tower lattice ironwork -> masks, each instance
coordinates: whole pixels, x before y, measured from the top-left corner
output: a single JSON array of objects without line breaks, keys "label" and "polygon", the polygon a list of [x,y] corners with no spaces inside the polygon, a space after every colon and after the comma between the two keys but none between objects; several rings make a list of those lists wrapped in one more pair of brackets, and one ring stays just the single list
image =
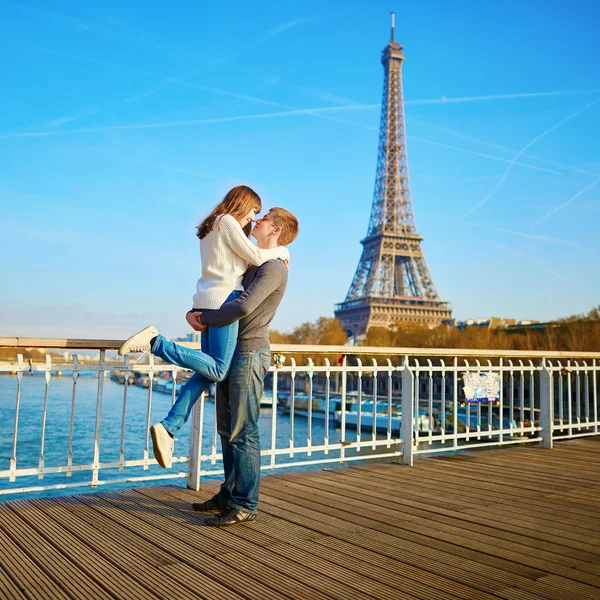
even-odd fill
[{"label": "tower lattice ironwork", "polygon": [[388,327],[399,321],[416,322],[438,325],[451,318],[450,303],[441,300],[427,266],[421,245],[423,238],[417,232],[410,189],[402,81],[403,47],[395,41],[394,13],[392,16],[391,40],[383,51],[384,80],[377,168],[374,195],[367,235],[362,241],[363,251],[345,301],[336,305],[335,314],[351,337],[361,336],[371,327]]}]

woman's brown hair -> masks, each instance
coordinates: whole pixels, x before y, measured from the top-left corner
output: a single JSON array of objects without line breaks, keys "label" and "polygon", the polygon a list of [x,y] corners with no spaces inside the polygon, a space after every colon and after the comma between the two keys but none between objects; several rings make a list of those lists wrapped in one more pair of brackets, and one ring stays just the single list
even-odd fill
[{"label": "woman's brown hair", "polygon": [[[254,208],[258,214],[262,209],[262,203],[260,198],[257,193],[248,186],[241,185],[233,188],[226,194],[224,198],[204,220],[200,224],[197,228],[197,238],[202,239],[212,230],[215,220],[219,215],[228,214],[238,219],[246,215]],[[244,230],[248,236],[251,227],[251,223]]]}]

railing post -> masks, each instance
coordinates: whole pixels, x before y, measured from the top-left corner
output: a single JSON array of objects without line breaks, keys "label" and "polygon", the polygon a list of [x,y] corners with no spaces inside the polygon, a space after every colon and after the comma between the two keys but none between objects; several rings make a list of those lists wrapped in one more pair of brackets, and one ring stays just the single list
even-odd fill
[{"label": "railing post", "polygon": [[[276,405],[273,405],[271,413],[271,441],[270,448],[271,452],[270,459],[270,467],[273,469],[276,463],[276,456],[275,452],[277,441],[277,414]],[[278,375],[277,371],[278,365],[282,365],[285,357],[280,357],[275,363],[275,370],[273,371],[272,388],[272,398],[276,399],[278,395]]]},{"label": "railing post", "polygon": [[[204,409],[205,395],[203,392],[199,399],[193,406],[191,418],[191,428],[189,450],[187,488],[192,490],[199,491],[200,487],[201,460],[202,452],[202,434],[204,415]],[[215,395],[215,411],[217,400]]]},{"label": "railing post", "polygon": [[99,479],[100,459],[100,443],[102,419],[105,365],[105,359],[106,351],[101,349],[99,355],[98,378],[96,409],[95,422],[94,445],[91,487],[97,487]]},{"label": "railing post", "polygon": [[541,434],[542,442],[541,447],[547,449],[552,449],[553,445],[553,411],[554,407],[553,396],[553,378],[551,370],[546,364],[546,360],[542,359],[541,363],[540,380],[540,425],[542,429]]},{"label": "railing post", "polygon": [[340,441],[342,445],[340,449],[340,462],[343,462],[345,457],[346,433],[346,407],[347,395],[346,397],[347,389],[347,355],[344,354],[341,361],[342,370],[341,393],[341,402],[342,406],[341,415],[341,422],[340,426],[341,428]]},{"label": "railing post", "polygon": [[414,416],[413,412],[414,408],[414,378],[409,366],[409,360],[407,355],[404,360],[402,380],[402,397],[401,420],[401,446],[402,454],[401,463],[409,466],[413,466],[415,444],[414,446]]},{"label": "railing post", "polygon": [[13,482],[17,479],[15,474],[17,466],[17,442],[19,423],[19,414],[21,394],[21,386],[23,375],[23,354],[17,354],[17,370],[16,377],[17,381],[16,398],[15,413],[14,417],[13,440],[12,455],[10,461],[10,474],[9,481]]}]

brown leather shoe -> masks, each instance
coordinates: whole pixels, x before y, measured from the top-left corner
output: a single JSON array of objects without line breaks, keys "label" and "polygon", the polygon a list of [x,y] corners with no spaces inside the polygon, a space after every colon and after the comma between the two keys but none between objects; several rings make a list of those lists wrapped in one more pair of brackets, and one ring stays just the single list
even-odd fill
[{"label": "brown leather shoe", "polygon": [[215,495],[208,500],[201,503],[193,503],[192,506],[193,510],[203,512],[223,511],[227,509],[227,506],[221,503],[221,502],[217,495]]},{"label": "brown leather shoe", "polygon": [[223,527],[235,525],[247,522],[252,522],[256,520],[257,516],[255,513],[249,513],[236,508],[227,508],[217,515],[212,515],[206,518],[206,524],[217,527]]}]

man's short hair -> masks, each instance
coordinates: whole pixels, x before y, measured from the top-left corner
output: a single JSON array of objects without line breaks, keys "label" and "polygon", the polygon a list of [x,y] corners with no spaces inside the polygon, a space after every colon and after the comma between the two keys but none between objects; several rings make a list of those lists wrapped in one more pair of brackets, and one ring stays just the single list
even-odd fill
[{"label": "man's short hair", "polygon": [[287,246],[295,240],[298,234],[299,228],[297,218],[290,212],[282,208],[275,207],[270,209],[269,214],[274,226],[281,228],[281,231],[278,238],[278,245]]}]

